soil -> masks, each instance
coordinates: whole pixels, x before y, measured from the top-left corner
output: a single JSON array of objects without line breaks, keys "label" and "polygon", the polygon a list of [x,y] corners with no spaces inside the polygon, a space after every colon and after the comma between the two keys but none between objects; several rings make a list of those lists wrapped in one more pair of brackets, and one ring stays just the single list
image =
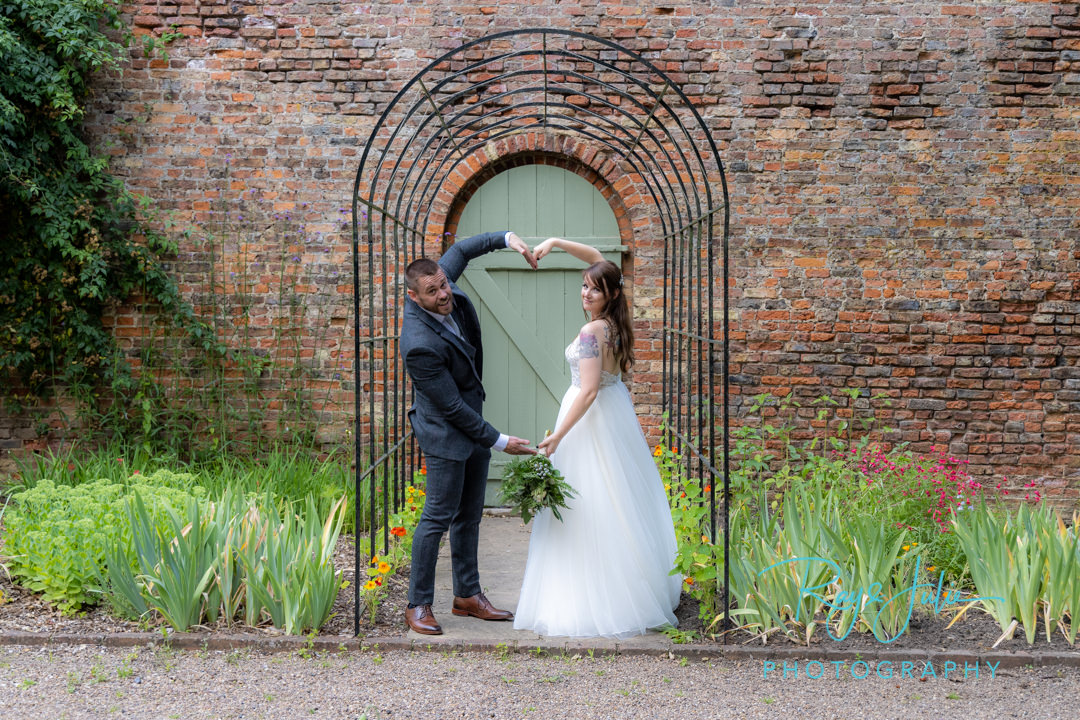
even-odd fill
[{"label": "soil", "polygon": [[[1047,641],[1042,624],[1032,646],[1028,644],[1022,628],[993,647],[1003,632],[989,615],[974,608],[950,627],[952,615],[915,612],[905,633],[886,645],[869,633],[852,632],[843,641],[835,641],[819,626],[809,645],[841,650],[910,649],[944,651],[1048,651],[1080,653],[1080,643],[1070,646],[1060,632]],[[161,623],[128,621],[111,615],[103,605],[72,615],[64,615],[38,596],[18,586],[0,569],[0,633],[14,631],[44,633],[84,634],[89,637],[118,633],[155,631],[163,627]],[[409,579],[407,570],[387,578],[388,590],[372,621],[363,611],[360,620],[360,636],[392,637],[405,635],[404,613]],[[321,636],[351,636],[354,631],[354,578],[352,537],[341,536],[334,559],[348,585],[340,591],[329,620],[320,631]],[[676,613],[680,630],[691,633],[693,644],[721,644],[724,637],[707,632],[698,612],[699,602],[684,593]],[[221,621],[213,625],[192,628],[193,632],[240,634],[259,636],[279,636],[283,632],[269,625],[256,627]],[[797,643],[776,633],[763,640],[745,631],[736,630],[728,635],[727,644],[790,647]]]}]

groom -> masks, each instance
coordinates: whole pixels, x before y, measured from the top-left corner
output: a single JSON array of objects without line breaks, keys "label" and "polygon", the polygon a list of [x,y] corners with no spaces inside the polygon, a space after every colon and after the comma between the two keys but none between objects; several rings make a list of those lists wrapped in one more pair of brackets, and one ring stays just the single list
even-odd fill
[{"label": "groom", "polygon": [[469,615],[486,620],[512,620],[513,613],[495,608],[481,591],[477,559],[478,537],[491,450],[501,450],[512,455],[535,454],[528,441],[503,434],[483,419],[482,354],[479,319],[470,299],[454,284],[472,259],[507,246],[522,254],[533,270],[538,266],[528,246],[513,232],[484,233],[455,243],[437,263],[425,257],[414,261],[406,269],[407,297],[400,337],[400,351],[413,385],[416,400],[408,415],[427,465],[426,503],[414,535],[408,606],[405,615],[408,626],[417,633],[435,635],[443,633],[431,610],[434,594],[435,567],[442,535],[449,529],[454,597],[452,611],[456,615]]}]

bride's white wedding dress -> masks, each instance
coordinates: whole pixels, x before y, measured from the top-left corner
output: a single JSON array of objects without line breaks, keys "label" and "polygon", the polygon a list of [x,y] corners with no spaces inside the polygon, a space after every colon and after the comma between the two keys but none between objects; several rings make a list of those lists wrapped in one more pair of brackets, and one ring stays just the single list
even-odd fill
[{"label": "bride's white wedding dress", "polygon": [[[669,506],[653,457],[645,440],[628,391],[618,375],[603,372],[599,392],[586,413],[562,439],[551,460],[577,494],[561,512],[562,523],[546,509],[534,518],[527,562],[513,627],[546,636],[625,637],[642,634],[650,628],[678,624],[673,612],[680,598],[681,576],[668,574],[674,565],[676,543]],[[562,401],[558,421],[562,420],[580,389],[579,366],[580,342],[577,338],[566,350],[573,380]]]}]

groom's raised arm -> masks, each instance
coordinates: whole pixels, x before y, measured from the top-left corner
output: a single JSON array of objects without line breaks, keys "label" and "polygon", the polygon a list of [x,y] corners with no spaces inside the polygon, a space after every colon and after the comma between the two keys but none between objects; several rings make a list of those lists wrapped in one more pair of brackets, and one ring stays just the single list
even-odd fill
[{"label": "groom's raised arm", "polygon": [[512,231],[499,231],[479,234],[454,243],[443,255],[438,262],[451,282],[456,282],[471,260],[493,251],[509,247],[522,254],[532,268],[536,270],[536,262],[529,247]]}]

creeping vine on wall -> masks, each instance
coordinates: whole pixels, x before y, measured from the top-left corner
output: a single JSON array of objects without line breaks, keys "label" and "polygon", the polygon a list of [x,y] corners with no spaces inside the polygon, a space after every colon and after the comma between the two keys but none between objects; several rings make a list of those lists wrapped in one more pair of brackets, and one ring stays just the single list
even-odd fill
[{"label": "creeping vine on wall", "polygon": [[[139,291],[199,344],[210,350],[216,342],[179,293],[175,283],[160,264],[160,258],[176,251],[171,242],[148,226],[149,203],[132,193],[109,171],[107,158],[92,150],[82,129],[90,79],[97,72],[117,70],[135,38],[123,32],[119,4],[113,0],[6,0],[0,7],[0,172],[0,376],[7,401],[16,399],[13,388],[22,387],[22,400],[52,395],[59,385],[76,392],[108,383],[116,390],[130,384],[128,366],[116,349],[115,337],[102,323],[103,311]],[[144,52],[160,51],[162,40],[138,40]]]}]

